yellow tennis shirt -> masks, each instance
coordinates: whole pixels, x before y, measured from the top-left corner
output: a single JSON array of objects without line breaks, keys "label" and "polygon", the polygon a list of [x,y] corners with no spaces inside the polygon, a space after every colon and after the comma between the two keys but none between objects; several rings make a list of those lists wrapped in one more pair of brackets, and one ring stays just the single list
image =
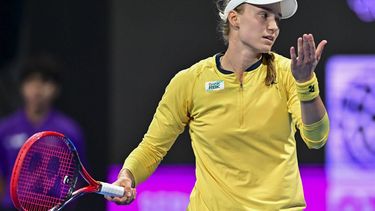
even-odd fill
[{"label": "yellow tennis shirt", "polygon": [[290,60],[274,53],[275,57],[274,62],[277,76],[276,83],[266,87],[264,82],[268,65],[261,61],[257,67],[244,73],[242,86],[235,75],[221,69],[217,55],[201,61],[189,68],[178,73],[170,82],[161,100],[148,130],[139,146],[129,155],[124,164],[124,168],[128,169],[134,174],[136,185],[145,180],[156,168],[174,142],[176,138],[184,129],[188,125],[196,161],[196,183],[190,197],[189,210],[193,211],[264,210],[302,210],[306,206],[298,167],[295,137],[296,127],[300,129],[302,137],[309,148],[318,148],[324,145],[328,135],[329,123],[327,114],[320,121],[311,125],[303,125],[301,118],[300,102],[296,94],[295,81],[291,73]]}]

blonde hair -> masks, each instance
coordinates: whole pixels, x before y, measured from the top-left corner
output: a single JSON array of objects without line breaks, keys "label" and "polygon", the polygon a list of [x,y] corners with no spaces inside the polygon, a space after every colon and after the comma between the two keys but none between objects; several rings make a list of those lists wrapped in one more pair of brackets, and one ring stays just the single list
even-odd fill
[{"label": "blonde hair", "polygon": [[[269,52],[270,53],[263,53],[263,64],[268,66],[267,67],[267,74],[265,80],[266,87],[276,83],[276,72],[274,64],[274,59],[275,57],[273,53]],[[228,21],[220,19],[218,25],[218,30],[221,34],[225,45],[227,46],[229,41],[229,37],[230,29]],[[217,8],[219,12],[220,13],[224,13],[225,8],[230,1],[231,0],[218,0],[216,3]],[[243,4],[240,5],[234,9],[235,11],[241,14],[243,11]]]}]

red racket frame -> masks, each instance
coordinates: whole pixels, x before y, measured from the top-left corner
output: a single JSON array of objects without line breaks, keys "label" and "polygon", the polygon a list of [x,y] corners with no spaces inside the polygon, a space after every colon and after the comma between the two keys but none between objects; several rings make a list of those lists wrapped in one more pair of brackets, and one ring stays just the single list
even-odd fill
[{"label": "red racket frame", "polygon": [[20,175],[20,170],[22,162],[33,144],[40,139],[47,136],[57,136],[62,137],[70,142],[73,148],[72,153],[77,157],[80,175],[84,178],[89,185],[74,191],[68,199],[61,204],[55,206],[50,210],[59,210],[63,208],[66,204],[84,194],[89,193],[94,193],[99,192],[101,188],[101,184],[97,181],[91,177],[91,176],[87,171],[82,164],[80,160],[77,152],[72,142],[62,134],[57,132],[51,131],[44,131],[35,134],[28,139],[22,147],[18,155],[13,168],[12,176],[10,184],[10,192],[11,198],[14,204],[17,209],[22,209],[22,206],[18,199],[17,192],[18,186],[18,182]]}]

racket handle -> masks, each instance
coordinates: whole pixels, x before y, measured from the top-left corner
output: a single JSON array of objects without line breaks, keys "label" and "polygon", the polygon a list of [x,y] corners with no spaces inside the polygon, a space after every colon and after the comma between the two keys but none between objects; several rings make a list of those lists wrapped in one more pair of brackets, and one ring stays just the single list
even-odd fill
[{"label": "racket handle", "polygon": [[124,188],[120,186],[115,185],[103,182],[100,182],[101,186],[101,190],[97,193],[104,195],[109,196],[121,197],[124,196],[125,192]]}]

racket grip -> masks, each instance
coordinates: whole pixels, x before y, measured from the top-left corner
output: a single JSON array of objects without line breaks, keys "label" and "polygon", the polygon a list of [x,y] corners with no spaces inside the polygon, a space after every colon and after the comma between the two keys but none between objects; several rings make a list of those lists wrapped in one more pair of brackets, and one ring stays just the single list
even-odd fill
[{"label": "racket grip", "polygon": [[110,196],[120,197],[124,196],[125,192],[125,189],[123,187],[107,183],[103,182],[100,182],[101,186],[101,188],[99,192],[98,193],[103,195]]}]

